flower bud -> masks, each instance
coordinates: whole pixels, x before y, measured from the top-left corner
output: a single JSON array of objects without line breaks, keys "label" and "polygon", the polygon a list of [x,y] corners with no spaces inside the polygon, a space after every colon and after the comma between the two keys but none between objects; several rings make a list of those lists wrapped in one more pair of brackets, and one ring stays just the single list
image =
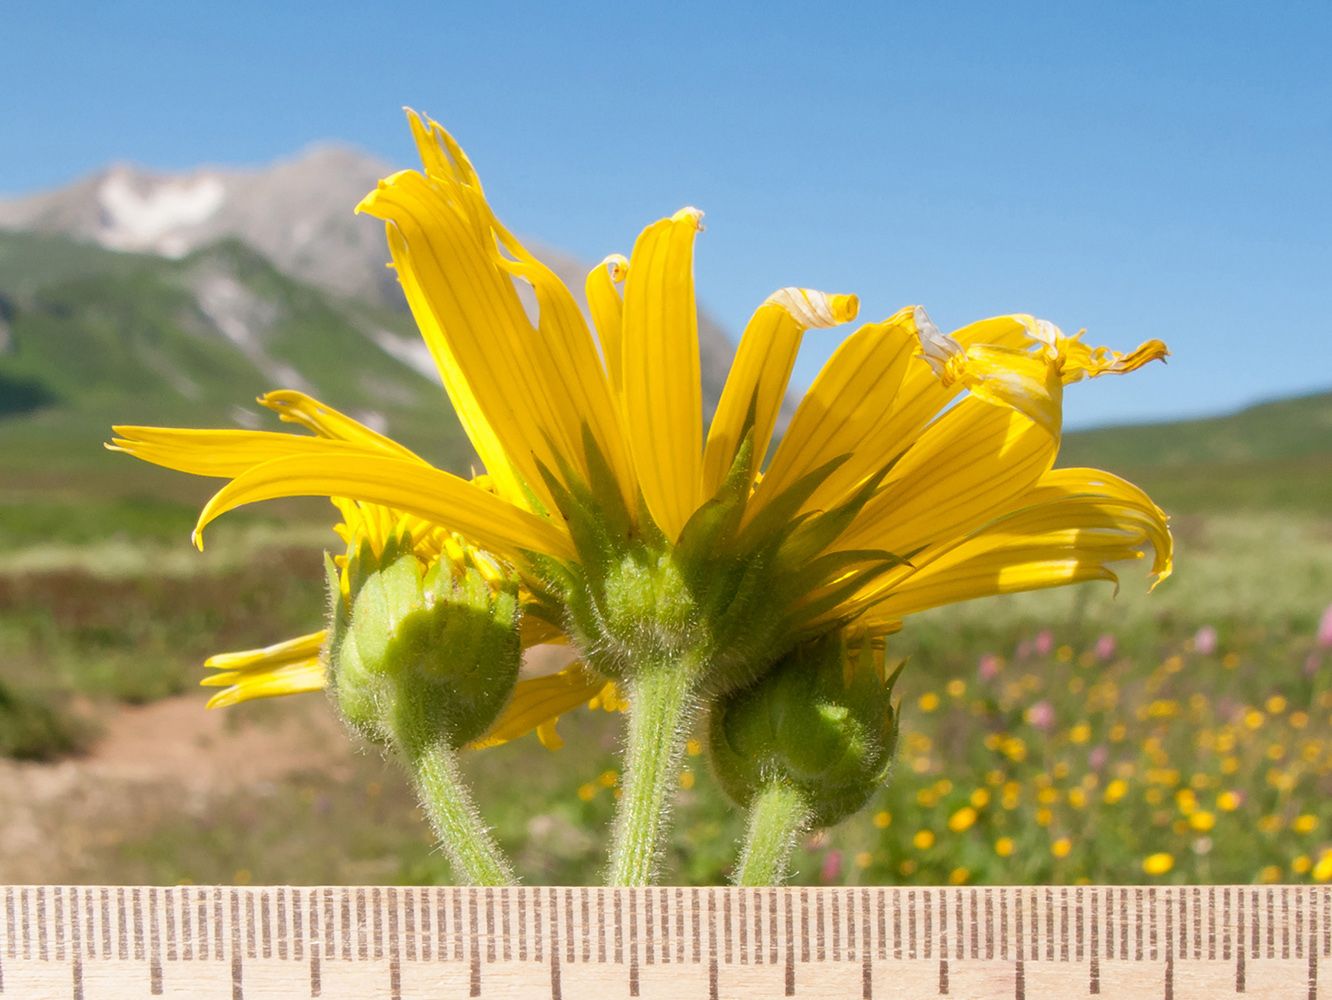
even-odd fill
[{"label": "flower bud", "polygon": [[497,719],[516,685],[521,656],[517,583],[476,552],[455,545],[427,566],[413,549],[410,533],[400,528],[389,536],[378,553],[366,538],[353,540],[341,579],[329,562],[333,620],[329,638],[330,692],[347,723],[363,736],[412,754],[439,742],[456,749],[481,736]]},{"label": "flower bud", "polygon": [[711,708],[709,743],[714,770],[725,792],[746,808],[765,785],[778,780],[800,789],[810,809],[809,824],[815,828],[833,825],[860,809],[888,776],[897,740],[898,714],[890,697],[902,663],[888,673],[882,654],[867,641],[849,651],[845,635],[838,630],[787,655],[756,683],[718,698]]}]

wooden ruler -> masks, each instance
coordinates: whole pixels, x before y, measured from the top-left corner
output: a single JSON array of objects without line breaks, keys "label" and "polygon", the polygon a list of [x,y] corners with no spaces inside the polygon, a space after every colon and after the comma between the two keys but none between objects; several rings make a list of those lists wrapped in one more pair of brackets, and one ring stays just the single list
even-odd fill
[{"label": "wooden ruler", "polygon": [[905,998],[951,996],[981,1000],[1085,997],[1180,1000],[1232,996],[1332,999],[1332,938],[1332,888],[1319,886],[827,888],[753,889],[666,887],[643,889],[536,887],[520,888],[0,886],[0,997],[87,1000],[134,997],[249,998],[553,998]]}]

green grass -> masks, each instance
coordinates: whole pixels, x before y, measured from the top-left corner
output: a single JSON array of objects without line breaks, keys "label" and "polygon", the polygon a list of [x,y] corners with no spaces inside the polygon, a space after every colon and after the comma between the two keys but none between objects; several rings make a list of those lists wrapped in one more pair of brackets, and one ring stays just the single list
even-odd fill
[{"label": "green grass", "polygon": [[32,686],[15,688],[0,680],[0,756],[21,760],[51,760],[63,755],[86,750],[98,731],[93,720],[72,710],[64,703],[67,699],[52,697],[51,693]]},{"label": "green grass", "polygon": [[[895,654],[911,658],[902,679],[903,734],[893,780],[860,815],[798,846],[794,862],[800,884],[1214,881],[1307,880],[1332,840],[1332,650],[1322,662],[1313,644],[1318,618],[1332,594],[1332,522],[1322,518],[1248,514],[1181,519],[1177,575],[1148,595],[1139,564],[1125,567],[1122,591],[1103,585],[997,598],[919,615],[892,641]],[[255,791],[233,793],[197,816],[153,806],[96,849],[86,877],[114,881],[441,883],[450,875],[396,766],[369,749],[345,781],[312,771]],[[529,884],[598,882],[615,794],[620,715],[580,710],[560,722],[565,748],[549,753],[532,737],[467,756],[467,766],[485,817]],[[318,623],[317,586],[312,588],[275,611],[274,565],[192,583],[186,611],[155,602],[142,583],[115,592],[119,607],[133,593],[138,617],[159,617],[158,634],[193,632],[196,654],[294,634]],[[703,756],[689,757],[664,867],[670,882],[713,883],[726,880],[744,821],[718,794]],[[130,639],[122,628],[113,641],[63,620],[56,632],[93,650]],[[280,719],[291,701],[240,706],[235,719]],[[1142,870],[1147,856],[1170,854],[1171,870],[1155,877]],[[1215,650],[1198,650],[1199,629],[1215,629]],[[180,655],[181,677],[198,676],[197,660]],[[311,695],[301,711],[329,710]],[[983,660],[997,668],[984,680],[978,669]]]},{"label": "green grass", "polygon": [[[310,548],[250,548],[241,537],[235,541],[245,565],[229,565],[226,540],[211,564],[199,556],[202,572],[169,574],[160,570],[189,566],[179,549],[168,550],[175,560],[154,559],[140,543],[81,550],[35,550],[42,559],[17,564],[21,571],[0,574],[0,681],[14,698],[32,706],[42,702],[55,714],[75,695],[131,703],[150,701],[192,688],[203,675],[202,661],[214,652],[264,645],[289,632],[296,621],[317,629],[324,608],[323,575],[318,552]],[[83,563],[58,559],[72,552],[101,557]],[[45,754],[29,750],[28,755],[48,756],[60,750],[58,741]]]},{"label": "green grass", "polygon": [[1316,515],[1332,513],[1332,392],[1257,405],[1228,416],[1173,423],[1104,428],[1067,434],[1062,441],[1058,464],[1063,467],[1090,466],[1114,472],[1145,488],[1157,503],[1172,514],[1220,514],[1243,510],[1259,511],[1280,510]]}]

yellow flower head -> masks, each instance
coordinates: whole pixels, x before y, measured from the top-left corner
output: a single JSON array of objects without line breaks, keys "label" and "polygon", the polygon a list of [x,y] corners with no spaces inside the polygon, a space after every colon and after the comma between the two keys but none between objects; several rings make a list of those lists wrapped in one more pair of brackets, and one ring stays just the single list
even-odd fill
[{"label": "yellow flower head", "polygon": [[[484,744],[539,728],[554,743],[553,718],[591,699],[620,704],[609,682],[632,680],[639,663],[688,651],[700,690],[724,691],[752,680],[795,646],[838,628],[873,643],[899,628],[904,614],[987,595],[1116,577],[1109,565],[1153,550],[1158,581],[1170,573],[1172,545],[1164,515],[1143,492],[1116,476],[1090,469],[1052,469],[1060,438],[1063,387],[1087,377],[1130,371],[1167,353],[1158,340],[1125,355],[1090,346],[1029,315],[998,316],[943,334],[918,305],[858,328],[845,339],[814,381],[764,467],[803,332],[854,320],[857,297],[786,287],[767,297],[746,326],[717,410],[704,433],[692,252],[702,213],[688,207],[643,229],[628,257],[610,256],[586,278],[589,326],[573,294],[497,220],[466,154],[443,128],[411,112],[409,118],[424,167],[388,176],[358,209],[385,221],[392,263],[451,400],[486,472],[472,481],[435,468],[402,446],[297,392],[271,393],[260,401],[314,435],[119,427],[112,447],[174,469],[232,480],[204,508],[196,530],[240,504],[299,494],[338,498],[348,542],[408,519],[422,558],[479,559],[522,582],[524,642],[571,639],[586,661],[555,677],[523,681]],[[320,632],[276,647],[213,659],[231,701],[318,687]],[[514,283],[532,287],[539,315],[530,321]]]},{"label": "yellow flower head", "polygon": [[1175,859],[1171,854],[1162,852],[1147,856],[1142,863],[1143,871],[1149,875],[1161,875],[1167,873],[1173,868]]}]

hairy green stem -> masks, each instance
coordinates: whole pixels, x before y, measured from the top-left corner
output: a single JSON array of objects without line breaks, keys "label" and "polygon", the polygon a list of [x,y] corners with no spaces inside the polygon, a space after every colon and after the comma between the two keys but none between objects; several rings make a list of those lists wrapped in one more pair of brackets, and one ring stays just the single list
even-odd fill
[{"label": "hairy green stem", "polygon": [[498,847],[484,824],[459,771],[456,751],[438,741],[407,755],[415,787],[434,829],[450,858],[456,877],[469,885],[512,885],[516,883],[511,866]]},{"label": "hairy green stem", "polygon": [[629,716],[622,791],[614,823],[608,884],[622,886],[648,885],[651,880],[660,849],[670,797],[676,783],[689,722],[689,710],[693,705],[697,672],[690,657],[646,670],[629,682]]},{"label": "hairy green stem", "polygon": [[810,809],[804,794],[792,785],[775,779],[765,785],[751,803],[747,835],[734,881],[736,885],[749,887],[778,885],[785,879],[789,860],[799,834],[805,830],[810,818]]}]

